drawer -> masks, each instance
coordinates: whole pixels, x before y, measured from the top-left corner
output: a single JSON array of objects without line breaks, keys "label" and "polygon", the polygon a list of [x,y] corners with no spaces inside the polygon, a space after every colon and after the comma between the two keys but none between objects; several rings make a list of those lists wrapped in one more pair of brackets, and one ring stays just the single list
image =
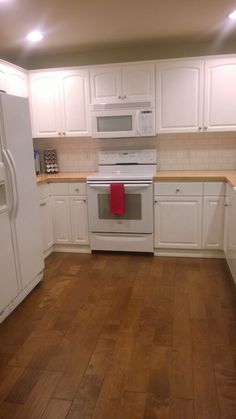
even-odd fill
[{"label": "drawer", "polygon": [[87,193],[86,187],[86,183],[82,183],[76,182],[78,183],[70,183],[69,186],[69,194],[72,195],[86,195]]},{"label": "drawer", "polygon": [[38,194],[39,200],[40,200],[50,195],[50,185],[48,184],[40,184],[42,185],[38,185],[37,190],[38,188]]},{"label": "drawer", "polygon": [[201,182],[155,182],[154,185],[154,195],[159,195],[166,196],[164,195],[177,196],[201,196],[203,193],[203,183]]},{"label": "drawer", "polygon": [[224,182],[205,182],[204,185],[204,195],[209,196],[225,196],[226,190],[226,186]]},{"label": "drawer", "polygon": [[52,183],[50,184],[51,190],[51,194],[54,195],[68,195],[69,193],[69,184],[67,183]]}]

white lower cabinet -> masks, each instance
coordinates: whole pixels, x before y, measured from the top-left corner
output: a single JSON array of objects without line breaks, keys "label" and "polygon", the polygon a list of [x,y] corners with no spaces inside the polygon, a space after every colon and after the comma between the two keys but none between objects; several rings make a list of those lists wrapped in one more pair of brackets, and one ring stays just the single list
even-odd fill
[{"label": "white lower cabinet", "polygon": [[224,223],[225,185],[223,182],[207,182],[203,183],[199,182],[157,182],[154,186],[154,247],[159,248],[182,249],[194,249],[223,250]]},{"label": "white lower cabinet", "polygon": [[203,209],[203,248],[212,249],[223,249],[224,224],[224,213],[225,197],[204,196]]},{"label": "white lower cabinet", "polygon": [[70,218],[69,197],[67,196],[52,196],[53,216],[53,225],[54,239],[54,243],[59,244],[67,244],[71,243],[71,225]]},{"label": "white lower cabinet", "polygon": [[231,273],[236,283],[236,191],[228,183],[227,187],[226,198],[225,225],[224,246],[225,256],[231,272]]},{"label": "white lower cabinet", "polygon": [[71,223],[72,243],[83,245],[89,245],[88,223],[87,206],[87,200],[85,195],[80,197],[70,197],[70,207]]},{"label": "white lower cabinet", "polygon": [[159,196],[155,198],[154,216],[155,222],[154,221],[155,229],[154,233],[155,241],[155,247],[168,248],[190,248],[199,249],[201,246],[201,232],[202,210],[202,197],[171,197]]},{"label": "white lower cabinet", "polygon": [[43,245],[45,254],[48,254],[48,250],[55,244],[60,245],[81,245],[88,246],[89,240],[87,206],[86,187],[86,183],[51,183],[53,184],[39,185],[39,193],[41,216],[41,224],[43,236]]},{"label": "white lower cabinet", "polygon": [[53,232],[52,215],[52,211],[51,200],[49,196],[48,197],[41,199],[40,204],[41,227],[42,227],[43,247],[44,252],[48,250],[49,248],[53,246],[54,241]]}]

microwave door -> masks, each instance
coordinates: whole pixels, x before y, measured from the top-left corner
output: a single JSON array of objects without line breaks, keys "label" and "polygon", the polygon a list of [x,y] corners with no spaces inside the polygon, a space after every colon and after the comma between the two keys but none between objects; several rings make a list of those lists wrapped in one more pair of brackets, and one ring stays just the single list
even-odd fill
[{"label": "microwave door", "polygon": [[134,137],[138,135],[137,128],[137,123],[136,112],[131,111],[127,112],[123,111],[123,112],[116,113],[106,112],[96,113],[93,117],[92,123],[93,137],[100,138],[111,138],[130,137]]}]

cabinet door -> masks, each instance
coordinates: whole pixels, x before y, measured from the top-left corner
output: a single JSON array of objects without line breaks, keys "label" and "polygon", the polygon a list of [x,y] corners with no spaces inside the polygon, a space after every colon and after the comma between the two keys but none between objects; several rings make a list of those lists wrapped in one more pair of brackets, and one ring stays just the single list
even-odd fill
[{"label": "cabinet door", "polygon": [[226,203],[225,220],[225,229],[224,244],[225,256],[233,277],[236,283],[236,191],[234,191],[232,187],[228,184],[227,187]]},{"label": "cabinet door", "polygon": [[81,197],[71,197],[70,200],[71,221],[72,235],[72,241],[73,243],[86,245],[89,244],[88,223],[87,205],[86,198],[85,196]]},{"label": "cabinet door", "polygon": [[154,218],[154,242],[156,248],[177,248],[196,249],[201,248],[202,213],[202,197],[173,197],[160,196],[155,197]]},{"label": "cabinet door", "polygon": [[155,94],[155,69],[154,64],[136,64],[132,65],[123,65],[122,68],[123,95],[122,96],[123,100],[134,101],[149,101],[154,102]]},{"label": "cabinet door", "polygon": [[194,132],[202,130],[203,118],[203,90],[204,62],[201,60],[185,60],[183,61],[174,61],[163,63],[158,63],[156,69],[156,114],[157,132]]},{"label": "cabinet door", "polygon": [[71,228],[70,217],[69,202],[69,198],[65,196],[52,196],[53,208],[53,230],[54,242],[60,244],[71,243]]},{"label": "cabinet door", "polygon": [[32,121],[33,137],[57,137],[62,135],[62,131],[60,109],[58,77],[57,72],[48,72],[35,73],[31,73],[30,76],[31,105]]},{"label": "cabinet door", "polygon": [[0,278],[0,314],[8,305],[18,294],[18,286],[15,265],[13,245],[12,241],[10,225],[8,212],[0,214],[0,223],[1,239],[2,247],[1,245],[0,260],[1,273]]},{"label": "cabinet door", "polygon": [[205,128],[209,131],[231,131],[236,129],[236,58],[230,58],[226,59],[222,58],[223,59],[207,60],[205,64],[205,105],[204,122]]},{"label": "cabinet door", "polygon": [[43,241],[43,250],[45,251],[49,249],[53,244],[53,225],[52,214],[51,201],[49,197],[47,197],[40,201],[40,208],[41,222]]},{"label": "cabinet door", "polygon": [[61,111],[62,119],[63,135],[74,136],[89,135],[88,106],[89,95],[88,88],[88,72],[81,70],[72,71],[60,72]]},{"label": "cabinet door", "polygon": [[10,66],[7,66],[7,92],[10,94],[23,97],[27,97],[28,96],[27,81],[27,74],[24,72],[16,69]]},{"label": "cabinet door", "polygon": [[225,198],[223,197],[205,196],[203,203],[203,248],[214,249],[222,249],[223,247],[224,221],[224,210]]},{"label": "cabinet door", "polygon": [[120,102],[122,98],[121,77],[121,66],[112,66],[110,67],[105,67],[95,68],[90,71],[90,77],[91,99],[91,104],[102,103],[115,103]]}]

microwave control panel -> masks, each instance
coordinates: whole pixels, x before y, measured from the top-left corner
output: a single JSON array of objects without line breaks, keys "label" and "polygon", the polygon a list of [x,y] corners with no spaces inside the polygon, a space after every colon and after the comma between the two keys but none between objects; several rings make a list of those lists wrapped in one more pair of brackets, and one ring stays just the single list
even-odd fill
[{"label": "microwave control panel", "polygon": [[149,109],[150,110],[144,110],[140,111],[139,116],[139,122],[140,134],[143,135],[153,135],[155,134],[154,129],[154,119],[153,110]]}]

